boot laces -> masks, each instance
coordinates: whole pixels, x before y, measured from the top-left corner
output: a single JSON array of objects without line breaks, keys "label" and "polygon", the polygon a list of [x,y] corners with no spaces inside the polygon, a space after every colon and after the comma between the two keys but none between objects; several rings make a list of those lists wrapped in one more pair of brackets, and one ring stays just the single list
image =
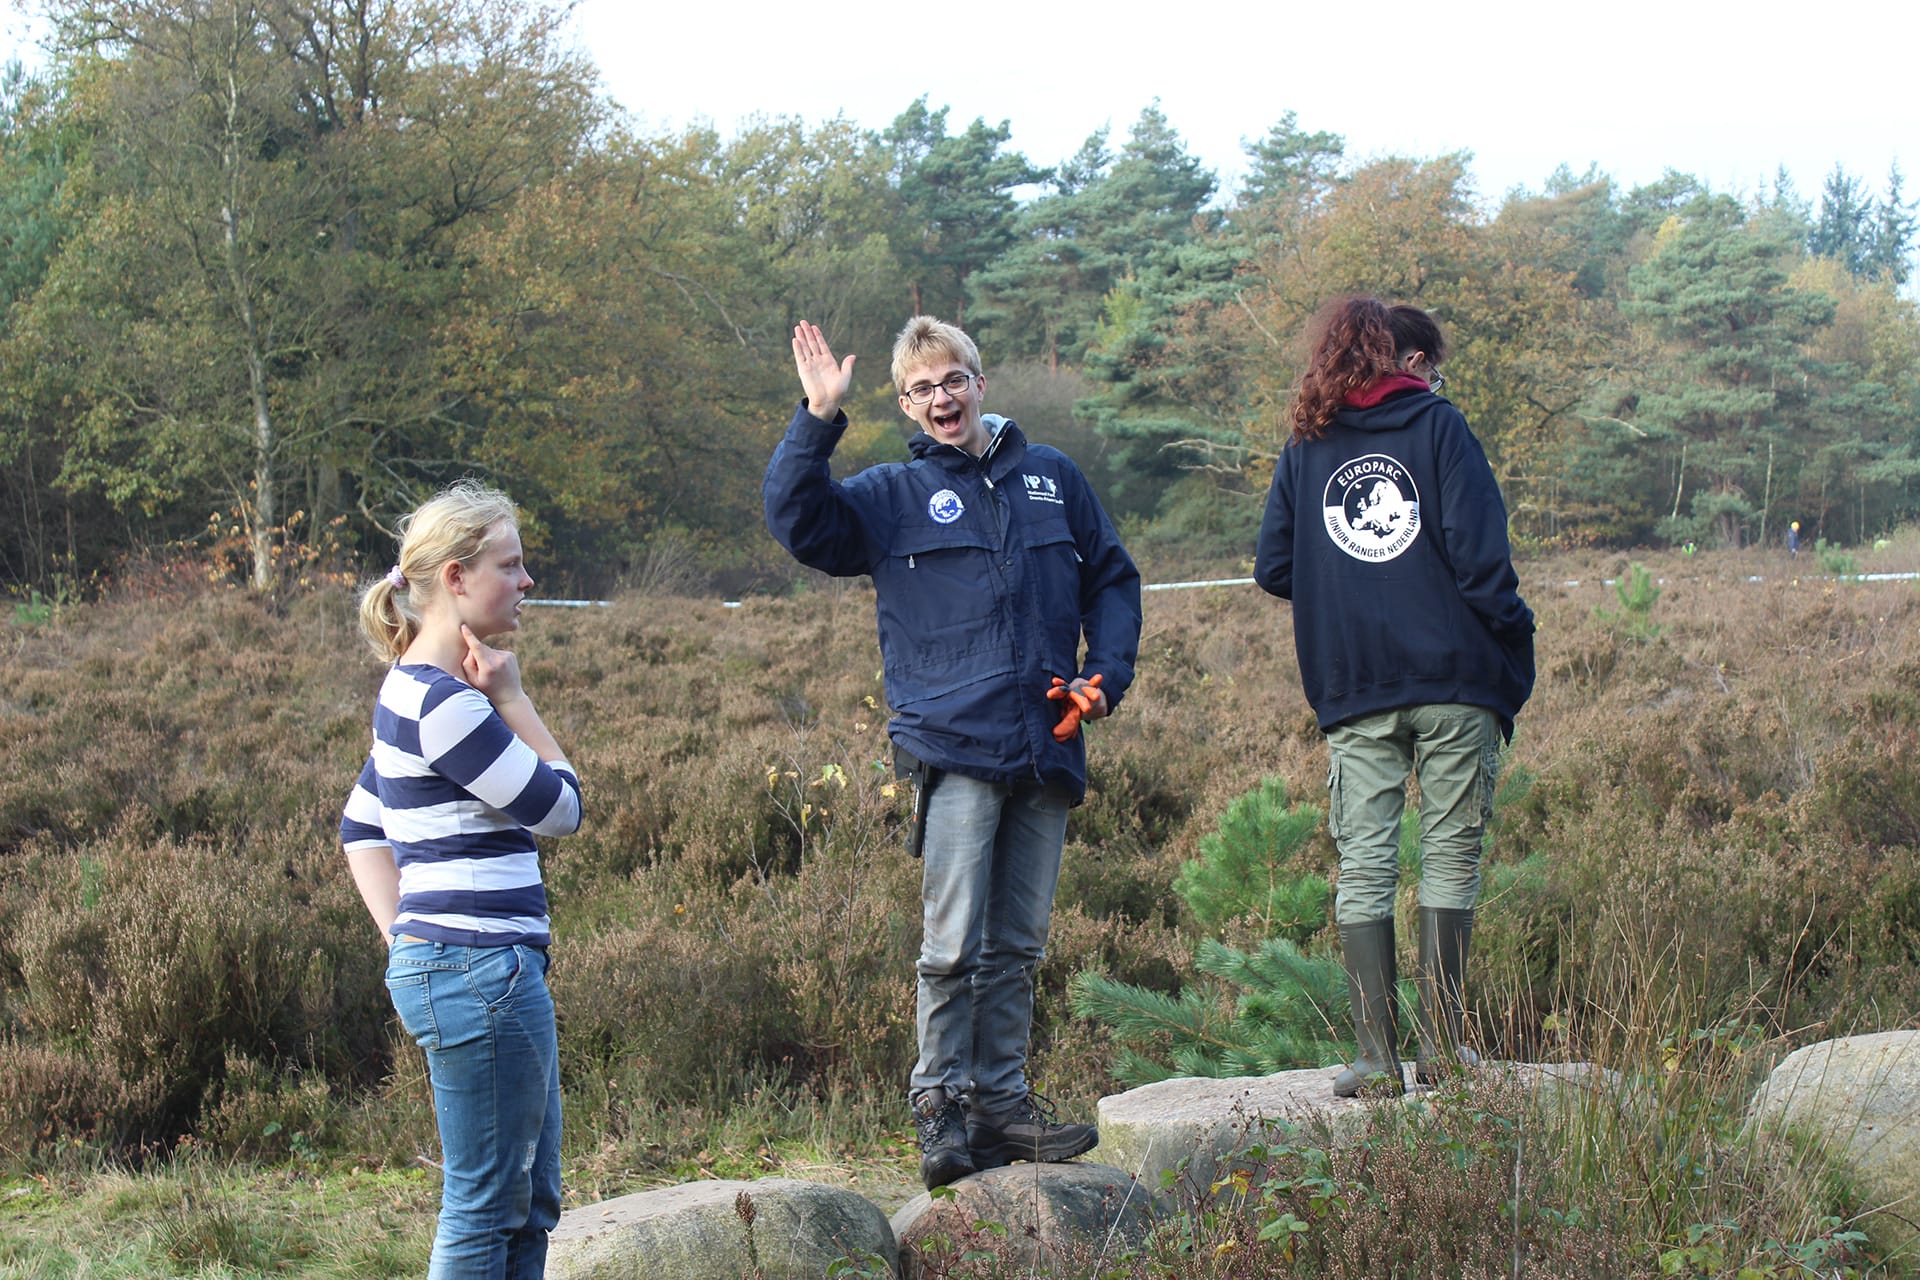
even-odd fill
[{"label": "boot laces", "polygon": [[915,1129],[921,1146],[924,1150],[939,1145],[942,1139],[951,1131],[957,1132],[963,1116],[958,1101],[948,1100],[936,1110],[926,1111],[916,1109],[914,1116]]},{"label": "boot laces", "polygon": [[1052,1127],[1058,1124],[1056,1107],[1053,1102],[1035,1091],[1030,1090],[1012,1109],[1007,1116],[1006,1124],[1012,1124],[1027,1119],[1037,1127]]}]

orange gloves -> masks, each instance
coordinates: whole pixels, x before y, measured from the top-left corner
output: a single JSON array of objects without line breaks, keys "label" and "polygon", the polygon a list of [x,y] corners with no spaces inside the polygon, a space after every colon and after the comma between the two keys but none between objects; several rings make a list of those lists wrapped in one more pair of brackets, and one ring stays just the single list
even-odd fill
[{"label": "orange gloves", "polygon": [[[1052,687],[1047,691],[1046,698],[1065,703],[1061,718],[1051,731],[1057,741],[1066,742],[1078,733],[1082,715],[1093,710],[1094,700],[1080,690],[1069,688],[1066,680],[1056,676],[1052,678]],[[1099,686],[1103,677],[1097,673],[1087,680],[1088,687]]]}]

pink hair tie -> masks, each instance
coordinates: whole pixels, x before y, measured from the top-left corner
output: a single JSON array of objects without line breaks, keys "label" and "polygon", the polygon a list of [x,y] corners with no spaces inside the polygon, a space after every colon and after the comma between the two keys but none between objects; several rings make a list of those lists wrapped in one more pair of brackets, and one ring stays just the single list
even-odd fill
[{"label": "pink hair tie", "polygon": [[391,567],[386,576],[387,583],[396,590],[407,589],[408,583],[399,565],[395,564]]}]

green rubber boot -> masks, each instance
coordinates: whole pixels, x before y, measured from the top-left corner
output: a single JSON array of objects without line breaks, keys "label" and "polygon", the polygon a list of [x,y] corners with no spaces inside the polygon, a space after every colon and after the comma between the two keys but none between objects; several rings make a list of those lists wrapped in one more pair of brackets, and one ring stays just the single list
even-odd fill
[{"label": "green rubber boot", "polygon": [[1395,1009],[1397,997],[1397,974],[1394,921],[1391,917],[1358,925],[1341,925],[1339,931],[1358,1052],[1356,1060],[1337,1075],[1332,1088],[1336,1097],[1354,1097],[1364,1089],[1389,1094],[1405,1092],[1396,1049],[1398,1036]]},{"label": "green rubber boot", "polygon": [[1418,1048],[1416,1062],[1416,1082],[1425,1085],[1437,1084],[1458,1068],[1478,1066],[1479,1056],[1464,1046],[1464,977],[1469,953],[1474,914],[1473,910],[1420,907],[1418,913]]}]

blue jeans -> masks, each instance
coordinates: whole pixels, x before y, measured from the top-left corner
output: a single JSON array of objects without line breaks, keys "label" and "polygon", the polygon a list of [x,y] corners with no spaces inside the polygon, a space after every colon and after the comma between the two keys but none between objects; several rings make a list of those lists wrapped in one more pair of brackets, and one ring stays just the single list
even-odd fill
[{"label": "blue jeans", "polygon": [[531,1280],[544,1274],[549,1230],[558,1222],[561,1206],[560,1163],[561,1102],[554,1007],[545,981],[549,962],[544,949],[522,946],[478,947],[400,940],[391,947],[386,982],[402,1024],[427,1053],[443,1159],[443,1196],[429,1269],[429,1280]]},{"label": "blue jeans", "polygon": [[1034,975],[1044,951],[1061,862],[1069,802],[1066,793],[1040,786],[995,784],[952,773],[940,773],[928,797],[923,850],[923,942],[917,966],[917,1026],[920,1055],[909,1084],[913,1097],[939,1086],[952,1097],[970,1094],[975,1108],[996,1115],[1026,1095],[1025,1070],[1032,1013]]},{"label": "blue jeans", "polygon": [[1393,918],[1398,878],[1398,850],[1408,774],[1417,771],[1420,787],[1421,906],[1471,911],[1477,903],[1483,834],[1490,819],[1497,776],[1500,735],[1496,714],[1485,708],[1463,704],[1427,704],[1374,713],[1335,726],[1326,732],[1332,757],[1328,823],[1341,857],[1335,921],[1342,926]]}]

